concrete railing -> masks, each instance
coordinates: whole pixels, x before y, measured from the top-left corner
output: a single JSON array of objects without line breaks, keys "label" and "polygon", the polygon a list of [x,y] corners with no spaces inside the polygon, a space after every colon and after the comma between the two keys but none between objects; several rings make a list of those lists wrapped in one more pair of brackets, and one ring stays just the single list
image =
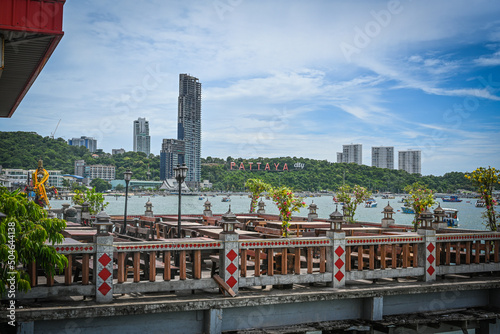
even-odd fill
[{"label": "concrete railing", "polygon": [[220,234],[220,240],[204,240],[184,239],[166,242],[125,242],[113,243],[113,236],[96,236],[93,243],[66,244],[55,247],[57,251],[68,256],[68,265],[63,275],[46,278],[45,284],[37,275],[36,266],[31,269],[33,286],[28,293],[18,294],[19,298],[44,298],[58,296],[76,296],[95,297],[98,302],[111,301],[114,294],[146,293],[218,288],[217,284],[212,278],[217,271],[221,278],[237,293],[239,288],[244,287],[287,284],[324,283],[335,288],[343,287],[348,280],[406,277],[416,277],[425,281],[434,281],[438,275],[462,273],[500,271],[500,233],[480,233],[438,234],[433,230],[420,230],[418,234],[360,236],[346,237],[344,232],[327,231],[327,237],[278,239],[238,239],[238,234]]}]

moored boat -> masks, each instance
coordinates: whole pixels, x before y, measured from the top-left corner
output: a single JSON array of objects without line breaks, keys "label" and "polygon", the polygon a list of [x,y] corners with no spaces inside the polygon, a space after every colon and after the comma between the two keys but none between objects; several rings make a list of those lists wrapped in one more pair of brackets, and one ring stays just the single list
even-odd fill
[{"label": "moored boat", "polygon": [[462,199],[459,199],[458,196],[451,196],[447,197],[443,197],[442,200],[444,202],[462,202]]},{"label": "moored boat", "polygon": [[458,217],[458,211],[457,209],[449,208],[443,208],[445,215],[444,219],[443,217],[443,222],[447,223],[448,227],[458,227],[459,220]]},{"label": "moored boat", "polygon": [[373,208],[377,207],[377,203],[374,198],[370,198],[366,200],[365,205],[366,208]]}]

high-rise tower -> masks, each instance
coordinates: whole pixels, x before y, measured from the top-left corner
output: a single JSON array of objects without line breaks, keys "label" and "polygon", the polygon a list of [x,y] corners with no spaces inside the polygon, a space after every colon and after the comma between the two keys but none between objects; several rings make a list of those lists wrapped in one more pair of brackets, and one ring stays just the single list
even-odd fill
[{"label": "high-rise tower", "polygon": [[398,151],[398,169],[407,171],[409,173],[417,173],[421,174],[421,150],[409,150],[405,151]]},{"label": "high-rise tower", "polygon": [[133,136],[133,152],[145,152],[149,157],[150,151],[150,145],[149,126],[149,122],[144,118],[137,118],[139,119],[134,121],[133,130],[134,131]]},{"label": "high-rise tower", "polygon": [[201,180],[201,83],[198,81],[199,79],[186,74],[180,74],[179,79],[178,117],[178,140],[183,140],[185,144],[185,155],[180,157],[180,163],[187,163],[188,171],[186,182],[199,183]]},{"label": "high-rise tower", "polygon": [[382,168],[394,169],[394,147],[387,147],[381,146],[379,147],[372,147],[372,166]]}]

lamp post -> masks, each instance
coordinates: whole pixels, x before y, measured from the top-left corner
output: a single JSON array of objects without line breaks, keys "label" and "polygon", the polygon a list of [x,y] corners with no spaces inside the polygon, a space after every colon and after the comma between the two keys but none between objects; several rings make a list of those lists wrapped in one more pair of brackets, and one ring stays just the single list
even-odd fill
[{"label": "lamp post", "polygon": [[131,179],[132,173],[130,169],[127,169],[124,173],[124,178],[126,185],[125,202],[124,217],[124,221],[122,234],[126,234],[127,218],[127,211],[128,193],[128,189],[129,183]]},{"label": "lamp post", "polygon": [[188,168],[184,162],[181,167],[178,163],[177,167],[173,167],[175,179],[178,183],[178,226],[177,237],[181,239],[181,186],[185,179],[187,175],[187,172]]}]

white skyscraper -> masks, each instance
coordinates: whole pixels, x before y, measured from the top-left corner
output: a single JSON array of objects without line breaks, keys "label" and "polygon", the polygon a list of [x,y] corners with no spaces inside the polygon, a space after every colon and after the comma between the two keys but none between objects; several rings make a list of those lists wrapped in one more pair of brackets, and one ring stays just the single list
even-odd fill
[{"label": "white skyscraper", "polygon": [[408,150],[406,151],[398,151],[398,169],[407,171],[409,173],[417,173],[421,174],[421,150]]},{"label": "white skyscraper", "polygon": [[372,166],[382,168],[394,169],[394,147],[386,147],[380,146],[382,147],[372,147]]},{"label": "white skyscraper", "polygon": [[347,163],[351,163],[362,164],[362,144],[352,144],[348,145],[343,145],[342,160],[342,162]]},{"label": "white skyscraper", "polygon": [[144,118],[137,118],[139,119],[134,121],[133,145],[133,152],[143,152],[149,155],[150,153],[150,145],[149,126],[149,122]]}]

